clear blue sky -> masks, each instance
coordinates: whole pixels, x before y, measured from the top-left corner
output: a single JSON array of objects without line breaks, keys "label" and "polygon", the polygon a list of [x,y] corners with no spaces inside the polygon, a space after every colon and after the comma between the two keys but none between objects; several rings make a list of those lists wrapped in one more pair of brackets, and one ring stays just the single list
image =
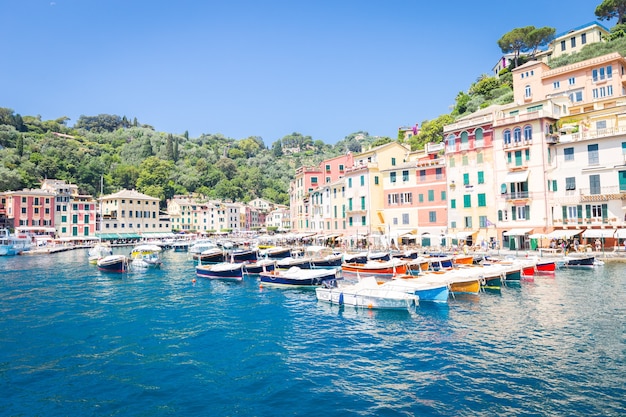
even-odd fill
[{"label": "clear blue sky", "polygon": [[[192,138],[204,133],[218,133],[236,139],[259,135],[267,145],[295,131],[332,144],[357,131],[366,131],[375,136],[396,136],[398,126],[413,125],[449,112],[459,91],[466,91],[479,75],[489,72],[501,54],[496,42],[505,33],[520,26],[555,27],[557,34],[597,19],[593,11],[601,1],[558,1],[529,0],[521,2],[386,0],[220,0],[0,0],[0,35],[3,40],[3,58],[0,67],[0,107],[10,108],[22,115],[39,115],[45,120],[67,116],[71,127],[81,115],[113,114],[133,118],[168,133],[188,132]],[[611,27],[613,22],[602,21],[603,26]]]}]

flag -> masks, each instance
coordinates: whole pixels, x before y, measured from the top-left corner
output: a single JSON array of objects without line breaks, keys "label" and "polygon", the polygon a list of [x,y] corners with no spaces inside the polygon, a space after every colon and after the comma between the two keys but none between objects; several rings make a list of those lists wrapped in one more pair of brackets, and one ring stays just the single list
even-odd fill
[{"label": "flag", "polygon": [[489,219],[486,219],[486,225],[487,227],[491,226],[495,226],[494,222],[493,224]]}]

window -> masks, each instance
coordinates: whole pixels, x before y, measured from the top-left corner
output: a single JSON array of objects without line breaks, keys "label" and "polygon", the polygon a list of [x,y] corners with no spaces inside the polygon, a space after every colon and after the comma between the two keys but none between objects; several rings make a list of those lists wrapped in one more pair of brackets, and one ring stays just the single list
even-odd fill
[{"label": "window", "polygon": [[513,133],[514,139],[514,141],[517,145],[517,143],[521,142],[521,129],[518,127],[514,129]]},{"label": "window", "polygon": [[444,190],[445,191],[441,191],[441,199],[442,201],[446,201],[446,191]]},{"label": "window", "polygon": [[462,158],[462,165],[465,166],[469,165],[469,157],[467,155],[463,155]]},{"label": "window", "polygon": [[524,128],[524,140],[527,141],[532,140],[532,126],[528,125],[527,124]]},{"label": "window", "polygon": [[429,202],[433,202],[435,200],[434,195],[434,190],[428,190],[428,200]]},{"label": "window", "polygon": [[339,166],[339,172],[342,173],[344,172],[344,166],[345,165],[341,164]]},{"label": "window", "polygon": [[465,195],[464,196],[464,208],[470,208],[471,206],[471,195],[467,194]]},{"label": "window", "polygon": [[366,226],[366,216],[361,216],[361,224],[364,226]]},{"label": "window", "polygon": [[584,33],[582,34],[581,35],[581,44],[586,44],[586,34]]},{"label": "window", "polygon": [[571,148],[564,148],[564,160],[567,161],[573,161],[574,159],[574,149],[573,147]]},{"label": "window", "polygon": [[350,198],[348,200],[348,210],[351,211],[353,210],[353,203],[352,205],[353,200],[354,199]]},{"label": "window", "polygon": [[580,102],[583,100],[582,91],[577,91],[569,94],[569,99],[574,103]]},{"label": "window", "polygon": [[588,154],[588,164],[591,165],[595,165],[599,164],[598,144],[591,144],[587,146]]},{"label": "window", "polygon": [[363,186],[365,185],[364,177],[362,174],[360,177],[360,185]]},{"label": "window", "polygon": [[409,181],[409,171],[407,170],[403,170],[402,173],[402,178],[403,182],[405,182]]},{"label": "window", "polygon": [[561,42],[561,51],[565,51],[566,49],[566,42],[567,41],[563,40]]},{"label": "window", "polygon": [[509,130],[505,130],[503,133],[503,140],[505,145],[509,145],[511,142],[511,131]]},{"label": "window", "polygon": [[449,135],[447,139],[447,151],[450,152],[455,152],[456,148],[456,139],[454,135]]},{"label": "window", "polygon": [[316,185],[318,181],[317,177],[311,177],[311,182],[314,186],[315,183]]},{"label": "window", "polygon": [[478,207],[486,207],[486,194],[482,193],[480,193],[477,195],[478,199]]},{"label": "window", "polygon": [[407,213],[403,213],[402,216],[402,224],[407,225],[405,224],[409,224],[409,214]]},{"label": "window", "polygon": [[483,153],[480,153],[480,152],[476,154],[477,162],[478,164],[482,164],[483,162]]},{"label": "window", "polygon": [[482,147],[483,145],[483,129],[479,128],[475,130],[475,147]]},{"label": "window", "polygon": [[348,178],[348,188],[352,188],[352,178]]},{"label": "window", "polygon": [[478,184],[484,184],[484,172],[482,171],[478,171],[477,174],[478,179],[477,180]]},{"label": "window", "polygon": [[436,172],[435,170],[436,175],[435,179],[439,180],[443,179],[442,170],[442,168],[436,168]]},{"label": "window", "polygon": [[576,188],[576,178],[574,177],[567,177],[565,180],[565,189],[568,190],[575,190]]},{"label": "window", "polygon": [[468,136],[469,138],[468,132],[465,131],[461,133],[461,150],[465,150],[469,149],[469,141]]},{"label": "window", "polygon": [[487,216],[479,216],[479,226],[480,228],[484,228],[488,227],[487,224]]},{"label": "window", "polygon": [[431,223],[435,223],[437,221],[436,218],[436,212],[434,211],[429,211],[429,222]]},{"label": "window", "polygon": [[391,165],[394,166],[396,165],[396,158],[393,158],[392,156],[391,161]]},{"label": "window", "polygon": [[450,205],[451,209],[456,209],[456,199],[451,199],[450,201]]},{"label": "window", "polygon": [[360,197],[361,205],[361,209],[364,210],[365,210],[366,206],[365,208],[365,196],[361,196],[363,197]]},{"label": "window", "polygon": [[568,83],[570,86],[575,85],[575,77],[571,77],[568,79]]},{"label": "window", "polygon": [[596,124],[596,129],[599,130],[606,129],[607,126],[606,121],[607,120],[603,120],[601,121],[597,121]]},{"label": "window", "polygon": [[571,48],[575,48],[576,46],[576,38],[574,37],[573,36],[570,40],[571,44]]},{"label": "window", "polygon": [[391,183],[395,183],[396,181],[396,172],[391,172],[390,175],[390,181]]},{"label": "window", "polygon": [[465,228],[472,228],[472,217],[470,216],[466,216],[464,219]]},{"label": "window", "polygon": [[532,94],[530,85],[526,85],[525,88],[525,97],[528,98],[532,97]]},{"label": "window", "polygon": [[325,166],[326,172],[330,172],[331,170],[331,166],[327,164],[327,165]]},{"label": "window", "polygon": [[469,173],[464,173],[463,176],[463,183],[464,185],[468,185],[470,184],[469,177]]},{"label": "window", "polygon": [[556,89],[560,88],[560,83],[559,81],[555,81],[554,83],[553,81],[553,88]]},{"label": "window", "polygon": [[420,170],[419,175],[420,179],[419,177],[420,182],[426,181],[426,170]]},{"label": "window", "polygon": [[589,177],[590,189],[590,194],[593,195],[597,195],[601,194],[600,177],[600,175],[596,174],[594,175],[590,175]]}]

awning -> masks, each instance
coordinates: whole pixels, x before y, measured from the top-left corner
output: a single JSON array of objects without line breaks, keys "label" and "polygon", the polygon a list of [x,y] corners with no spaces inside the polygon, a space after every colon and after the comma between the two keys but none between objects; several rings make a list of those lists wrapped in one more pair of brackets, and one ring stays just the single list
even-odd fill
[{"label": "awning", "polygon": [[116,233],[103,233],[95,235],[104,240],[118,239],[121,237]]},{"label": "awning", "polygon": [[615,229],[587,229],[583,232],[582,237],[585,238],[608,238],[612,237],[615,233]]},{"label": "awning", "polygon": [[525,235],[529,233],[534,229],[532,228],[520,228],[516,229],[512,229],[508,231],[503,233],[503,236],[521,236]]},{"label": "awning", "polygon": [[622,239],[626,239],[626,229],[617,229],[615,234],[615,238]]},{"label": "awning", "polygon": [[577,230],[571,229],[573,230],[567,229],[569,230],[555,230],[548,234],[547,237],[553,239],[551,238],[560,239],[569,239],[583,232],[581,231],[583,230]]},{"label": "awning", "polygon": [[528,177],[528,172],[526,169],[525,171],[521,171],[509,172],[506,174],[504,182],[508,183],[523,182],[527,181]]},{"label": "awning", "polygon": [[479,232],[477,231],[470,231],[466,232],[458,232],[455,236],[456,239],[467,239],[467,237],[471,236]]}]

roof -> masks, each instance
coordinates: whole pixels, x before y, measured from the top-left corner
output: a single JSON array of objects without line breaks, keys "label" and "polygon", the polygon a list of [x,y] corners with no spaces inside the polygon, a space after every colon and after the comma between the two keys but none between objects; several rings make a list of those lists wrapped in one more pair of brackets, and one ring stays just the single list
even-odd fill
[{"label": "roof", "polygon": [[108,200],[122,198],[130,198],[146,200],[151,200],[158,201],[161,199],[154,197],[150,196],[139,192],[135,190],[130,190],[124,189],[116,193],[107,195],[102,197],[103,200]]}]

